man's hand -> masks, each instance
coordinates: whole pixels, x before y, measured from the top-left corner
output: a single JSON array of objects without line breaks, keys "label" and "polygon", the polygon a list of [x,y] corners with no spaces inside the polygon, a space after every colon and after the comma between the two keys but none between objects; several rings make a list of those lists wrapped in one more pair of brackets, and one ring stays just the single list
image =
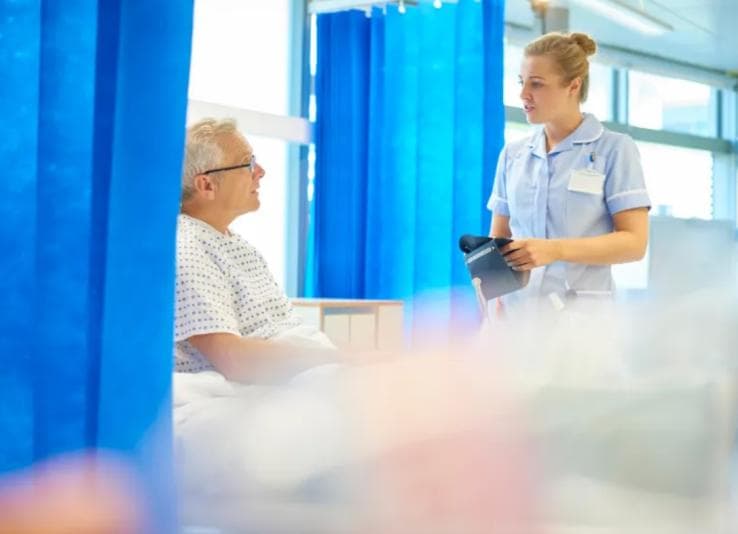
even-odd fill
[{"label": "man's hand", "polygon": [[301,347],[277,341],[272,341],[229,333],[213,333],[192,336],[188,340],[200,353],[204,355],[217,371],[225,376],[228,380],[251,384],[270,384],[282,382],[303,371],[323,364],[340,363],[340,354],[336,349]]},{"label": "man's hand", "polygon": [[534,268],[547,265],[561,259],[561,249],[560,244],[557,240],[537,239],[516,239],[511,243],[500,249],[504,256],[506,261],[514,270],[521,271],[528,271]]}]

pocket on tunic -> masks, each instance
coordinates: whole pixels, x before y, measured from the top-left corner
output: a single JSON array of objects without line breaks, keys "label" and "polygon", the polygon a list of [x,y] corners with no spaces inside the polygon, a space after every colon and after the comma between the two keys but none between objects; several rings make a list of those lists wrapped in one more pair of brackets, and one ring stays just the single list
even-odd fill
[{"label": "pocket on tunic", "polygon": [[568,191],[602,196],[604,191],[605,175],[593,169],[578,169],[572,171],[570,177],[568,185]]}]

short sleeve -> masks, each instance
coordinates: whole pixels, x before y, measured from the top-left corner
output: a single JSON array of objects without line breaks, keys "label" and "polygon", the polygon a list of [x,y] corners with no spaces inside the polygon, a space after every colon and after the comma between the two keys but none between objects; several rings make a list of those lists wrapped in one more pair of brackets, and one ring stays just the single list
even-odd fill
[{"label": "short sleeve", "polygon": [[646,187],[639,153],[635,142],[628,136],[622,135],[619,142],[613,151],[606,170],[605,198],[608,209],[611,214],[630,209],[645,207],[650,208],[651,204]]},{"label": "short sleeve", "polygon": [[229,333],[240,335],[238,317],[233,302],[231,288],[226,274],[195,240],[178,240],[175,308],[175,342],[183,341],[193,336],[211,333]]},{"label": "short sleeve", "polygon": [[507,198],[506,187],[507,150],[506,145],[501,151],[498,160],[492,192],[487,204],[487,208],[495,215],[510,216]]}]

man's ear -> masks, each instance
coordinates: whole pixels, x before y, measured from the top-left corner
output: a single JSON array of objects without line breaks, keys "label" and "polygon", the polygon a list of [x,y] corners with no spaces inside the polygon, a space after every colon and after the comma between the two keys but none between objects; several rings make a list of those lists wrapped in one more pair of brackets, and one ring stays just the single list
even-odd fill
[{"label": "man's ear", "polygon": [[215,182],[213,181],[211,177],[205,174],[199,174],[194,177],[194,188],[198,195],[209,200],[213,200],[215,198],[216,186]]}]

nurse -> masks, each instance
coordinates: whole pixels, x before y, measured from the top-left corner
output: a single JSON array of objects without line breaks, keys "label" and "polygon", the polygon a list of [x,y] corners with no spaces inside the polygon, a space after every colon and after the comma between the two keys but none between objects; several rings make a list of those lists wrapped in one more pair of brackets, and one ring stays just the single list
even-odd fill
[{"label": "nurse", "polygon": [[614,288],[611,272],[611,264],[636,261],[644,257],[648,236],[648,212],[650,205],[637,149],[632,139],[626,135],[609,131],[592,115],[581,111],[581,103],[586,100],[589,81],[589,56],[596,52],[596,44],[588,35],[580,33],[549,33],[529,43],[525,49],[520,71],[521,97],[528,123],[542,126],[527,138],[507,144],[500,154],[492,194],[487,205],[493,214],[490,235],[496,237],[510,237],[515,240],[502,250],[508,263],[516,270],[530,272],[530,280],[526,289],[509,295],[504,302],[510,303],[525,297],[543,297],[558,306],[574,295],[611,295]]}]

